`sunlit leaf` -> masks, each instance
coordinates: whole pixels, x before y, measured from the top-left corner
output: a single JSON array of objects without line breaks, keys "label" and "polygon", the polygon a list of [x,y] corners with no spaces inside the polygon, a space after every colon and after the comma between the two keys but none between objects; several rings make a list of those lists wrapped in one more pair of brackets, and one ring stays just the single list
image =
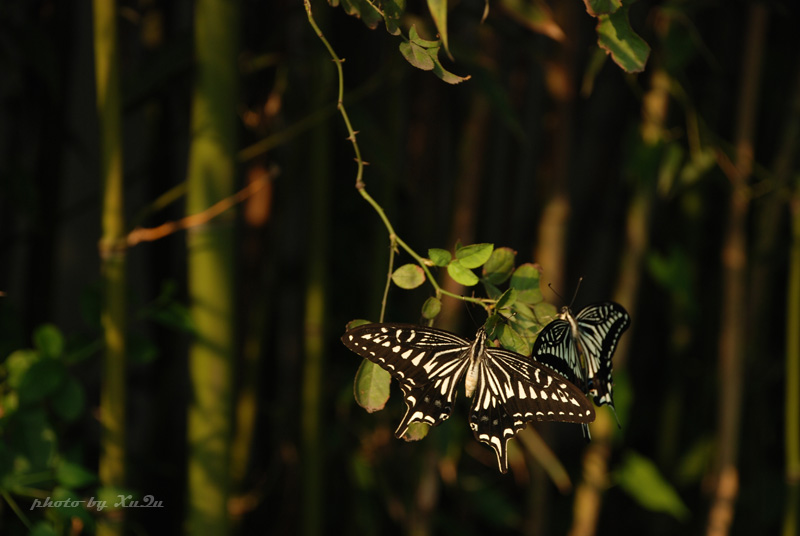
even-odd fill
[{"label": "sunlit leaf", "polygon": [[479,278],[470,270],[464,266],[456,259],[449,263],[447,267],[448,275],[457,282],[465,286],[474,286],[479,282]]},{"label": "sunlit leaf", "polygon": [[614,474],[614,481],[637,502],[646,509],[657,512],[667,513],[679,520],[686,520],[689,516],[690,512],[674,488],[662,475],[653,461],[634,452],[628,452],[623,458],[621,464]]},{"label": "sunlit leaf", "polygon": [[627,72],[632,73],[643,71],[650,52],[650,47],[631,27],[628,17],[628,7],[623,7],[612,14],[598,16],[598,24],[596,29],[598,36],[598,45],[607,52],[620,67]]},{"label": "sunlit leaf", "polygon": [[413,441],[417,441],[425,437],[428,433],[430,426],[424,423],[414,422],[415,423],[410,423],[406,432],[402,437],[402,439],[409,442]]},{"label": "sunlit leaf", "polygon": [[622,7],[622,0],[583,0],[586,7],[587,13],[594,17],[605,14],[610,14],[615,12]]},{"label": "sunlit leaf", "polygon": [[540,271],[536,266],[530,263],[520,265],[513,273],[509,285],[518,291],[517,299],[525,303],[535,304],[543,300],[539,285]]},{"label": "sunlit leaf", "polygon": [[495,332],[499,341],[504,348],[518,353],[524,355],[530,355],[533,346],[527,342],[525,338],[521,336],[508,324],[498,324],[497,328]]},{"label": "sunlit leaf", "polygon": [[514,20],[532,31],[546,36],[556,41],[562,42],[565,38],[565,35],[563,31],[553,18],[553,14],[548,4],[543,0],[501,0],[500,5]]},{"label": "sunlit leaf", "polygon": [[482,243],[480,244],[475,244],[456,249],[456,257],[463,266],[470,269],[475,269],[485,264],[491,256],[494,246],[491,244]]},{"label": "sunlit leaf", "polygon": [[424,283],[425,279],[425,274],[423,270],[419,265],[413,264],[405,264],[393,272],[391,277],[393,282],[398,286],[404,289],[413,289],[418,287]]},{"label": "sunlit leaf", "polygon": [[383,16],[387,31],[393,35],[400,35],[401,31],[399,25],[400,19],[405,10],[406,4],[406,0],[381,0],[380,2],[382,14]]},{"label": "sunlit leaf", "polygon": [[449,251],[443,249],[435,248],[430,248],[428,252],[429,259],[437,266],[443,267],[447,265],[450,261],[452,257]]},{"label": "sunlit leaf", "polygon": [[429,297],[424,303],[422,309],[422,316],[427,319],[432,319],[439,315],[442,305],[441,301],[435,297]]},{"label": "sunlit leaf", "polygon": [[510,288],[505,291],[497,301],[495,308],[498,310],[511,307],[517,299],[517,292],[512,288]]},{"label": "sunlit leaf", "polygon": [[489,258],[483,266],[483,276],[485,280],[494,285],[501,284],[506,281],[513,271],[516,252],[510,248],[506,247],[502,247],[493,250]]},{"label": "sunlit leaf", "polygon": [[434,66],[434,61],[425,49],[413,42],[401,42],[399,46],[400,51],[403,56],[410,64],[419,69],[427,71],[433,70]]},{"label": "sunlit leaf", "polygon": [[[383,19],[382,15],[370,1],[366,0],[341,0],[341,6],[347,14],[361,19],[370,29],[375,29]],[[331,5],[338,5],[339,0],[328,0]]]},{"label": "sunlit leaf", "polygon": [[438,32],[443,45],[446,52],[450,55],[448,42],[447,21],[447,0],[427,0],[428,7]]},{"label": "sunlit leaf", "polygon": [[368,412],[372,413],[383,409],[386,403],[389,398],[391,377],[389,372],[372,362],[364,359],[358,369],[354,383],[354,395],[356,402]]},{"label": "sunlit leaf", "polygon": [[31,349],[22,349],[13,352],[5,361],[5,366],[8,375],[7,378],[8,385],[13,388],[18,388],[25,374],[32,364],[41,359],[39,353]]}]

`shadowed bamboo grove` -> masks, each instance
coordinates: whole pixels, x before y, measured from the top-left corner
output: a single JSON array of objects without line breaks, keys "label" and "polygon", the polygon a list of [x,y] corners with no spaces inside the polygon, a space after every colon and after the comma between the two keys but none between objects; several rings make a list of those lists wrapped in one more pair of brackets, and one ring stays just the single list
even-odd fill
[{"label": "shadowed bamboo grove", "polygon": [[[0,4],[0,529],[2,535],[157,534],[334,534],[387,535],[800,534],[800,47],[799,6],[789,0],[732,2],[552,0],[378,1],[293,1],[163,0],[73,2],[6,0]],[[405,410],[399,388],[339,342],[351,319],[435,325],[471,339],[489,312],[510,312],[496,303],[505,280],[465,260],[471,244],[492,244],[519,277],[511,283],[539,329],[577,292],[573,309],[609,299],[623,305],[633,319],[614,356],[614,397],[621,428],[608,408],[598,408],[589,444],[576,424],[531,423],[508,444],[508,474],[499,474],[493,450],[473,438],[462,384],[451,419],[430,430],[412,425],[413,442],[393,438]],[[533,339],[501,339],[504,346],[529,352]],[[508,313],[509,331],[525,319]]]}]

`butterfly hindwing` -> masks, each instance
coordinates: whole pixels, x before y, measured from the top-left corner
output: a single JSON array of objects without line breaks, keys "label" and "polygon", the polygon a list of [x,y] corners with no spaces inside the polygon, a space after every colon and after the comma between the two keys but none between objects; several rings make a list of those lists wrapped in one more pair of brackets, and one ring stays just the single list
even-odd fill
[{"label": "butterfly hindwing", "polygon": [[479,367],[478,382],[470,413],[470,426],[477,440],[485,443],[495,450],[500,471],[504,474],[507,470],[507,441],[532,421],[557,421],[583,423],[592,422],[595,416],[593,406],[580,389],[552,370],[534,363],[519,354],[496,348],[486,348],[489,359],[484,359]]}]

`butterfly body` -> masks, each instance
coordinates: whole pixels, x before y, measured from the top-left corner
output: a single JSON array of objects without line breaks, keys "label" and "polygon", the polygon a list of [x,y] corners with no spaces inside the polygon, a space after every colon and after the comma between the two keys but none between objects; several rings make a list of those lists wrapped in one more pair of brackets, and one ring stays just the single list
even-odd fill
[{"label": "butterfly body", "polygon": [[435,427],[450,416],[456,396],[457,383],[464,377],[466,395],[473,398],[468,422],[476,438],[495,449],[501,473],[507,471],[507,441],[521,430],[526,422],[543,420],[587,423],[594,419],[594,409],[580,389],[549,368],[535,363],[529,358],[500,348],[486,347],[486,333],[482,327],[472,342],[446,331],[407,324],[382,323],[362,325],[347,331],[342,338],[343,343],[354,352],[386,369],[399,382],[407,409],[395,433],[400,438],[411,423],[421,422]]},{"label": "butterfly body", "polygon": [[[587,395],[592,397],[597,405],[608,405],[614,410],[612,391],[612,357],[620,337],[630,324],[630,317],[622,306],[612,301],[588,305],[574,316],[568,307],[563,308],[557,319],[546,325],[535,341],[532,355],[535,360],[548,365],[581,388]],[[588,438],[588,427],[584,427],[584,433]]]}]

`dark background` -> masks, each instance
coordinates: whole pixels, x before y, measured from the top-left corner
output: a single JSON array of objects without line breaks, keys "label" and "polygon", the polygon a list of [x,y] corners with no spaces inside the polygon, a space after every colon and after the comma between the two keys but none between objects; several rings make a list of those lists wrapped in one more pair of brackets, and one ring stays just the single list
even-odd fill
[{"label": "dark background", "polygon": [[[633,319],[616,377],[622,429],[614,432],[597,533],[695,534],[705,530],[715,479],[720,347],[725,297],[722,245],[728,229],[732,182],[724,161],[737,161],[737,119],[742,112],[742,59],[748,47],[763,47],[753,138],[754,168],[747,178],[744,353],[738,464],[740,486],[732,533],[777,533],[784,517],[784,400],[786,319],[787,285],[790,246],[789,201],[797,202],[796,130],[798,120],[798,9],[793,2],[762,2],[768,23],[762,41],[755,44],[746,31],[754,13],[751,2],[637,2],[630,9],[631,24],[653,48],[644,73],[627,74],[597,50],[595,23],[579,0],[550,3],[566,38],[560,43],[524,27],[493,1],[487,22],[480,24],[483,2],[451,2],[448,27],[455,62],[443,59],[448,70],[471,79],[455,87],[410,66],[396,50],[400,40],[321,2],[314,5],[317,21],[344,63],[345,101],[367,166],[364,181],[404,241],[423,256],[429,248],[483,242],[516,249],[518,262],[539,262],[545,299],[561,307],[583,276],[575,307],[614,298],[631,311]],[[463,393],[452,418],[419,442],[407,443],[390,437],[404,409],[395,385],[385,412],[368,414],[354,403],[351,384],[360,360],[338,342],[348,320],[378,317],[388,263],[387,229],[354,188],[356,165],[337,109],[334,65],[307,22],[301,1],[241,2],[239,148],[275,136],[272,149],[240,159],[239,184],[249,175],[271,171],[270,196],[255,196],[238,215],[236,261],[238,347],[259,343],[257,414],[245,479],[234,486],[234,495],[248,500],[236,516],[240,533],[295,534],[307,508],[301,477],[305,468],[300,431],[309,274],[322,265],[324,298],[321,475],[323,533],[382,534],[561,534],[569,531],[579,504],[573,490],[560,494],[527,451],[513,446],[511,473],[499,475],[491,451],[471,439]],[[0,5],[0,283],[0,358],[29,345],[35,327],[52,322],[76,348],[98,335],[100,196],[90,3],[3,1]],[[129,364],[129,488],[165,501],[167,508],[128,514],[131,534],[175,533],[182,528],[186,473],[187,332],[141,312],[170,286],[176,312],[186,301],[185,232],[129,250],[130,332],[152,353]],[[140,217],[154,199],[186,179],[193,63],[191,2],[121,1],[119,27],[124,114],[125,196],[128,222],[149,227],[184,216],[182,201]],[[85,415],[59,432],[62,449],[77,449],[85,468],[96,469],[99,431],[91,410],[99,403],[99,351],[72,367],[88,395]],[[682,519],[643,504],[640,496],[619,483],[630,452],[648,459],[690,512]],[[540,430],[577,487],[586,450],[577,426],[531,426]],[[392,288],[385,320],[415,323],[430,286],[410,291]],[[445,299],[447,328],[469,337],[484,319],[482,311]],[[669,80],[655,139],[643,139],[655,77]],[[410,1],[408,19],[429,39],[436,35],[424,4]],[[24,534],[13,512],[3,503],[0,525]],[[553,220],[555,198],[567,212]],[[413,260],[401,252],[395,266]]]}]

